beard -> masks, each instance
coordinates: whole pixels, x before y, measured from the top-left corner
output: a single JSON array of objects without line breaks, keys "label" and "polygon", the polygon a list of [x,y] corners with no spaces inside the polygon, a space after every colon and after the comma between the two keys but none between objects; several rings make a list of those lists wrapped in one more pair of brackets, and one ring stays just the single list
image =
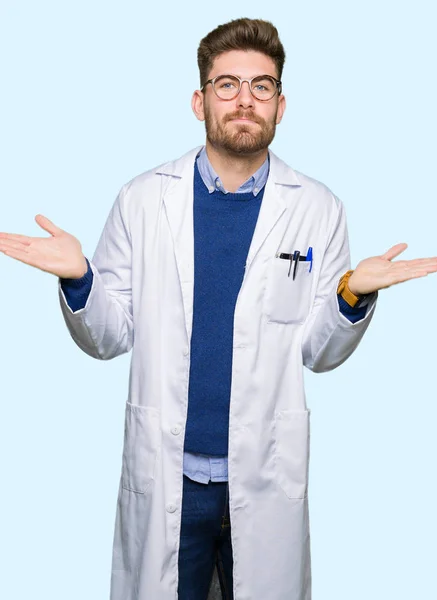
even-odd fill
[{"label": "beard", "polygon": [[[218,122],[212,115],[210,110],[205,105],[205,123],[207,139],[213,147],[224,150],[231,154],[244,155],[248,155],[255,154],[267,148],[274,138],[276,129],[276,113],[269,122],[250,111],[237,111],[228,114],[223,118],[222,122]],[[259,127],[252,125],[238,124],[233,132],[227,127],[227,123],[238,118],[247,118],[257,123]]]}]

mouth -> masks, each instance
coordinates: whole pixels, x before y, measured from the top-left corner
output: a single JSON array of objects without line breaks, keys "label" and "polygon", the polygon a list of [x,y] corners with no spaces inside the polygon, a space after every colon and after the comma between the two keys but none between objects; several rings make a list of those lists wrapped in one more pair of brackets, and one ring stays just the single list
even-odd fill
[{"label": "mouth", "polygon": [[257,124],[256,121],[246,118],[234,118],[236,119],[232,119],[232,122],[240,123],[244,123],[245,124],[250,123]]}]

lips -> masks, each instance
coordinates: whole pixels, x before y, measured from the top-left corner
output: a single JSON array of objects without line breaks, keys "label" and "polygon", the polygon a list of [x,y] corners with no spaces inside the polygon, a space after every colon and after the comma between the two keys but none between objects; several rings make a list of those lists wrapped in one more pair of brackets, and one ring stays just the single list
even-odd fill
[{"label": "lips", "polygon": [[245,124],[259,124],[258,122],[252,119],[242,118],[234,118],[229,120],[232,122],[233,122],[244,125]]},{"label": "lips", "polygon": [[226,121],[230,121],[241,122],[242,124],[249,123],[261,124],[259,119],[257,118],[253,115],[245,115],[231,114],[227,117]]}]

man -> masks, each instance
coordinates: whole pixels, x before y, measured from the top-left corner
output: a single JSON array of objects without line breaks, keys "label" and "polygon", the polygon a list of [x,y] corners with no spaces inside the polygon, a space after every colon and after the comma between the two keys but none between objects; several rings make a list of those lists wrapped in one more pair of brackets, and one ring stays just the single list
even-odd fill
[{"label": "man", "polygon": [[206,600],[215,562],[225,600],[307,600],[311,599],[309,529],[307,490],[309,419],[303,386],[303,365],[319,373],[339,366],[354,351],[369,324],[379,289],[437,271],[437,258],[392,262],[407,246],[399,243],[381,256],[365,259],[351,272],[345,217],[341,202],[323,185],[291,169],[267,149],[286,108],[281,79],[285,55],[275,27],[262,20],[239,19],[218,27],[201,41],[198,57],[202,88],[194,92],[192,104],[196,117],[206,122],[207,143],[179,159],[142,174],[123,187],[112,209],[91,263],[83,256],[79,241],[40,215],[35,219],[52,237],[42,238],[0,234],[0,250],[10,256],[60,277],[61,308],[73,339],[90,356],[107,360],[133,349],[125,426],[125,438],[113,554],[111,600]]}]

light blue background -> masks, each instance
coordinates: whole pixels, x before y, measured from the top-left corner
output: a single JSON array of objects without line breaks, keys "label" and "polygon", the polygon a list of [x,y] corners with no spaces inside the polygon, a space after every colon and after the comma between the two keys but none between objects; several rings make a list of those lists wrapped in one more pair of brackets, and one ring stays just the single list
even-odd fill
[{"label": "light blue background", "polygon": [[[267,18],[276,23],[288,55],[283,80],[289,107],[271,148],[293,167],[326,183],[345,203],[348,216],[353,265],[403,240],[410,244],[404,258],[436,255],[436,104],[435,61],[437,53],[434,3],[381,1],[231,2],[144,2],[3,0],[0,11],[1,102],[0,177],[0,230],[40,236],[32,217],[40,212],[81,239],[85,254],[91,256],[118,189],[133,176],[204,142],[204,130],[191,113],[190,96],[199,83],[195,56],[199,40],[218,24],[242,16]],[[312,410],[310,493],[314,600],[407,600],[437,598],[435,572],[437,527],[436,456],[436,275],[382,291],[374,320],[358,351],[336,372],[306,377],[308,402]],[[122,447],[124,402],[127,394],[129,356],[105,363],[89,359],[70,340],[59,311],[55,278],[1,255],[1,400],[0,419],[1,493],[0,596],[5,599],[104,600],[108,598],[112,536]]]}]

